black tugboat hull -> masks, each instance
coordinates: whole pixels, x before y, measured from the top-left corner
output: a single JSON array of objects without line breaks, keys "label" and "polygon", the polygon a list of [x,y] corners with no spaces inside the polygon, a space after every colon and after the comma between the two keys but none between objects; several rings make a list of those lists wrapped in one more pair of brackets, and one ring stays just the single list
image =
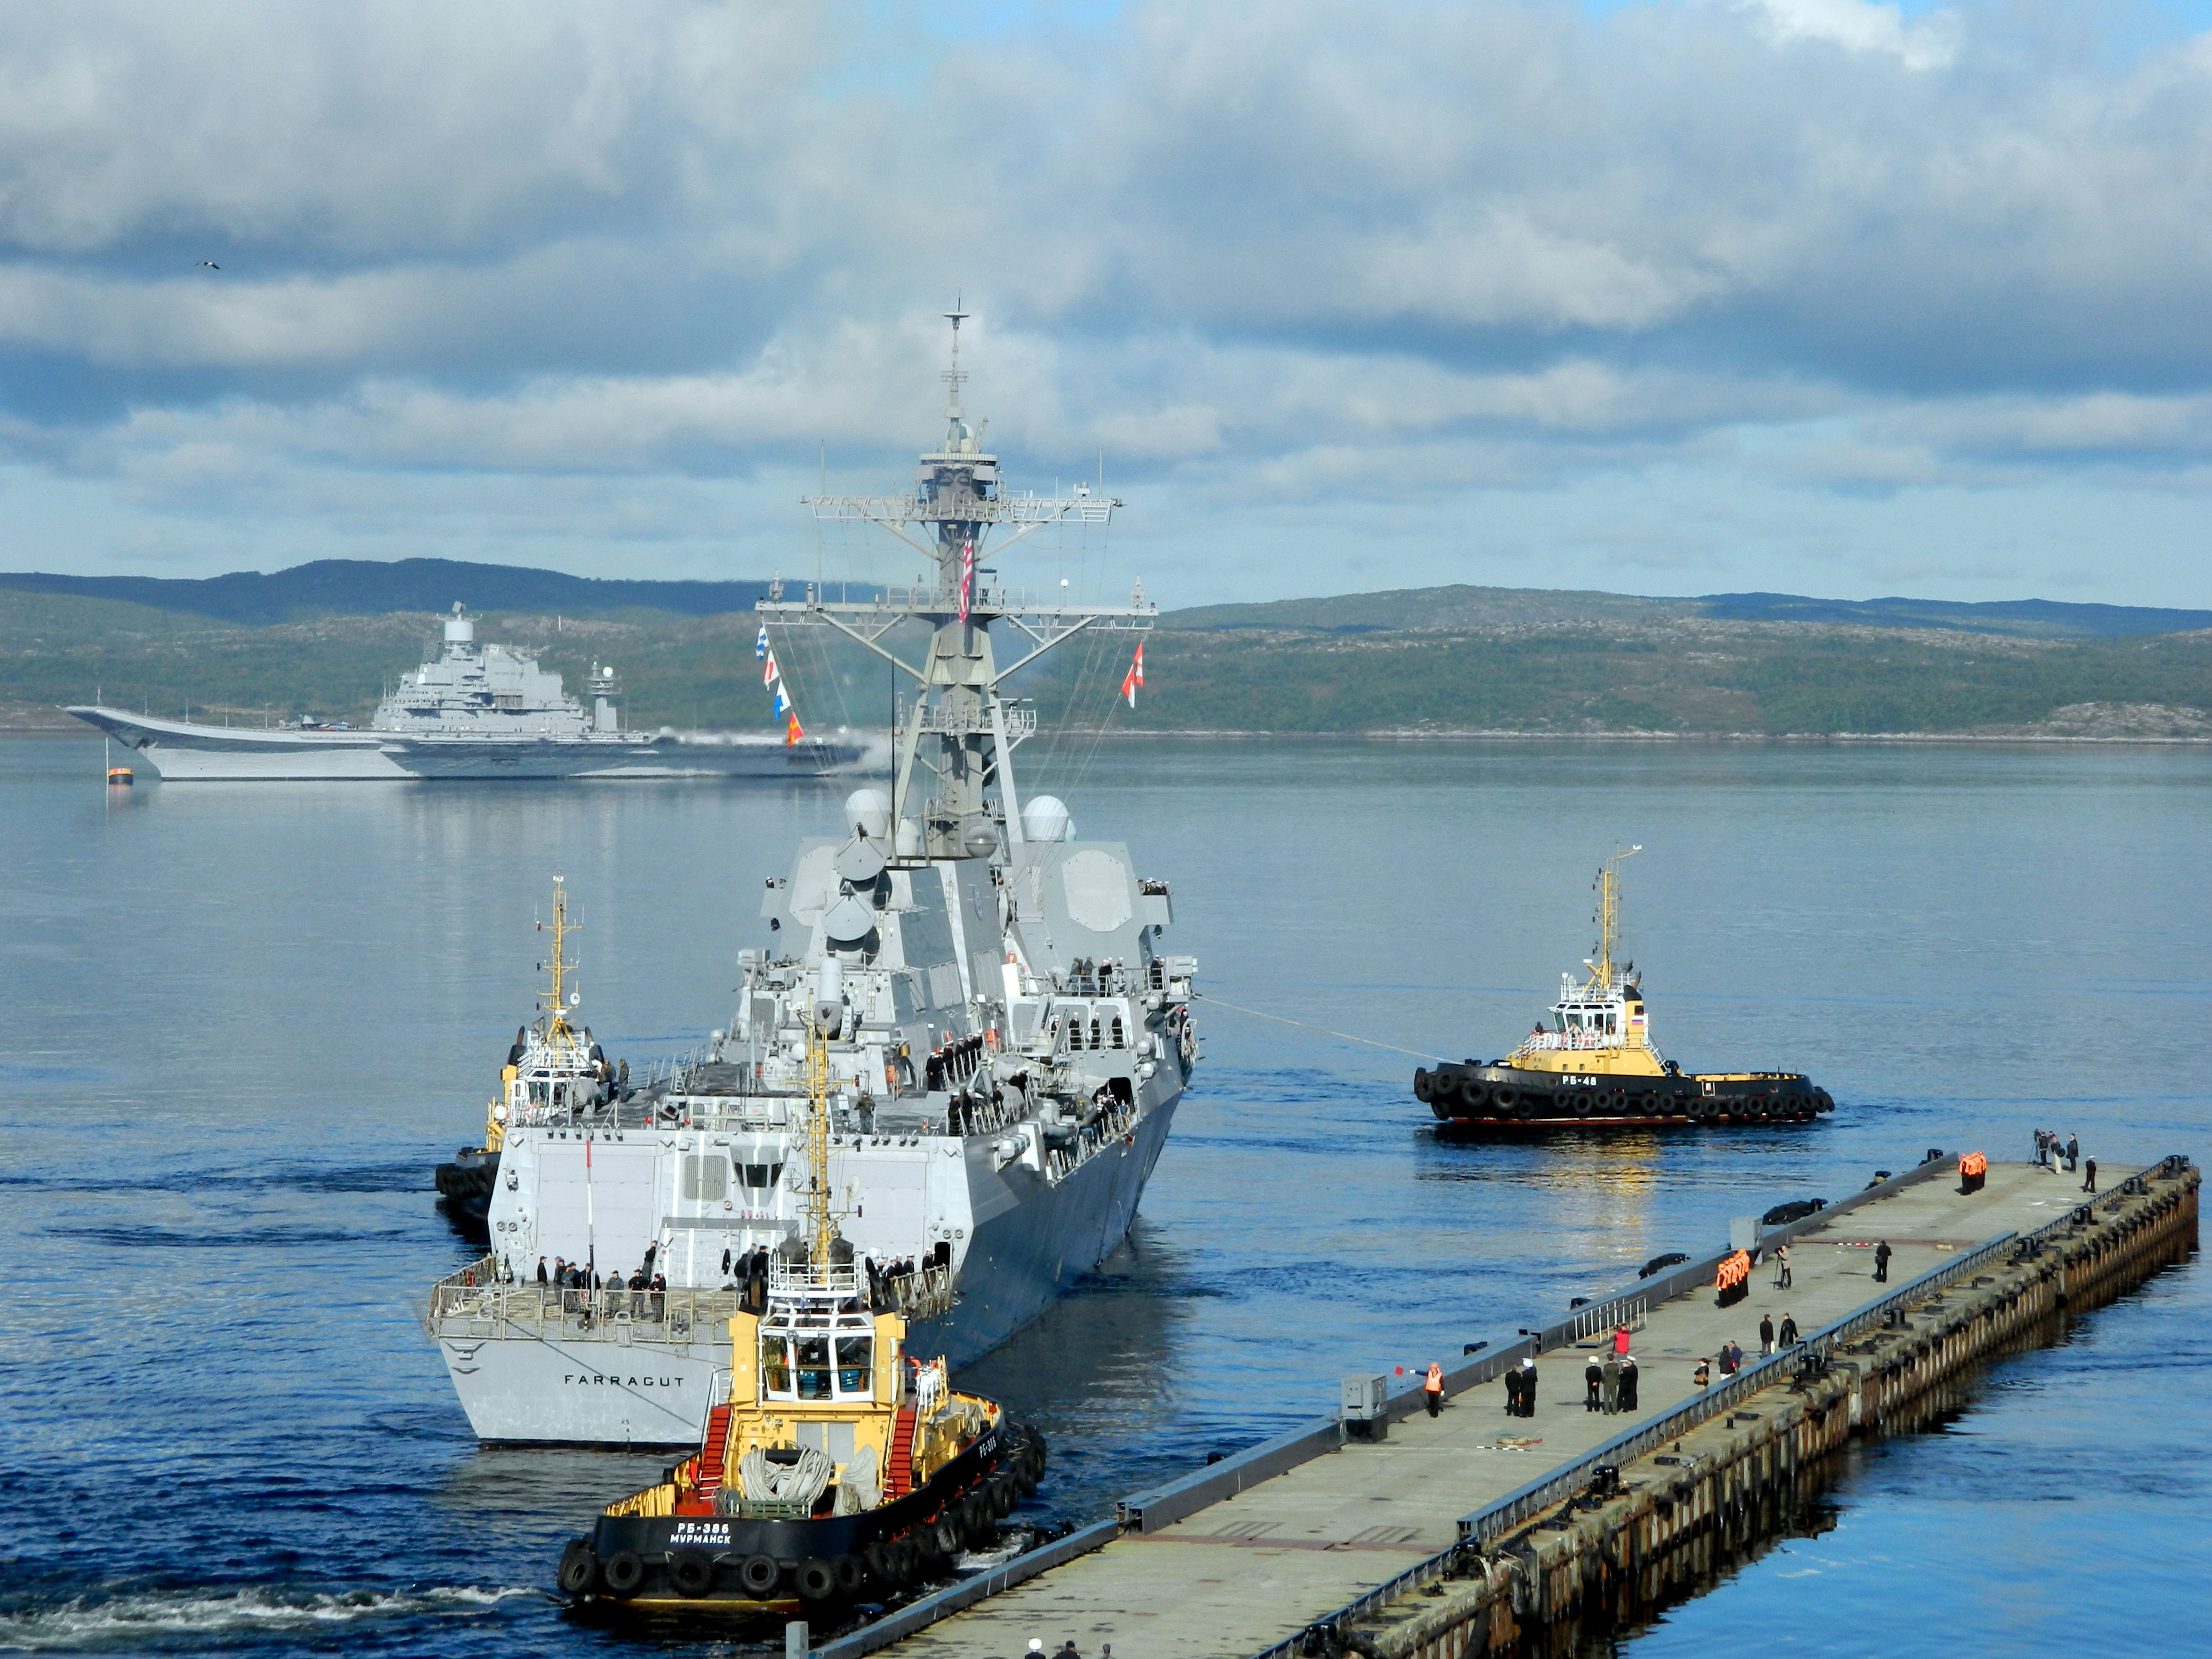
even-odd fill
[{"label": "black tugboat hull", "polygon": [[454,1162],[437,1164],[434,1179],[449,1218],[473,1235],[487,1233],[489,1210],[501,1164],[501,1152],[464,1148]]},{"label": "black tugboat hull", "polygon": [[[985,1516],[991,1481],[1029,1437],[1000,1423],[978,1438],[921,1489],[866,1513],[793,1520],[721,1516],[599,1516],[588,1537],[572,1541],[562,1559],[561,1588],[578,1603],[617,1614],[741,1616],[824,1607],[884,1595],[940,1571],[941,1552],[928,1554],[915,1544],[920,1533],[950,1517],[963,1536],[981,1525],[995,1528],[996,1512]],[[763,1582],[762,1561],[775,1567],[773,1582]],[[913,1563],[904,1573],[895,1570],[902,1556]]]},{"label": "black tugboat hull", "polygon": [[1508,1066],[1466,1063],[1415,1072],[1413,1091],[1439,1121],[1458,1128],[1492,1130],[1577,1127],[1742,1127],[1809,1122],[1834,1109],[1833,1098],[1801,1073],[1671,1075],[1652,1078],[1596,1075],[1577,1078]]}]

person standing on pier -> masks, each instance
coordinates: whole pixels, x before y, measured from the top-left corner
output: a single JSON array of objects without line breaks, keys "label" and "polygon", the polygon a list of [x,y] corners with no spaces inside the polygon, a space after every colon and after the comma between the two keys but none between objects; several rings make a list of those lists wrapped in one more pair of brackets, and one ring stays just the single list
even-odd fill
[{"label": "person standing on pier", "polygon": [[1708,1388],[1711,1379],[1711,1361],[1707,1358],[1702,1358],[1698,1361],[1693,1376],[1694,1385],[1699,1389]]},{"label": "person standing on pier", "polygon": [[2075,1172],[2078,1168],[2080,1152],[2078,1135],[2070,1133],[2066,1144],[2066,1166],[2068,1172]]},{"label": "person standing on pier", "polygon": [[1887,1282],[1889,1262],[1893,1253],[1887,1241],[1883,1240],[1878,1243],[1875,1256],[1875,1282],[1881,1283]]},{"label": "person standing on pier", "polygon": [[1603,1379],[1603,1369],[1599,1360],[1593,1356],[1585,1369],[1586,1395],[1585,1405],[1586,1413],[1598,1413],[1601,1408],[1601,1389]]},{"label": "person standing on pier", "polygon": [[1780,1346],[1786,1348],[1796,1344],[1799,1339],[1799,1330],[1792,1315],[1786,1311],[1777,1337]]},{"label": "person standing on pier", "polygon": [[2097,1165],[2095,1158],[2092,1158],[2086,1160],[2086,1178],[2081,1190],[2086,1193],[2093,1194],[2096,1193],[2096,1176]]},{"label": "person standing on pier", "polygon": [[1534,1418],[1538,1375],[1534,1358],[1523,1358],[1519,1372],[1521,1381],[1520,1395],[1521,1415],[1525,1418]]},{"label": "person standing on pier", "polygon": [[1432,1419],[1438,1415],[1443,1395],[1443,1383],[1440,1364],[1432,1361],[1427,1370],[1424,1389],[1427,1413]]},{"label": "person standing on pier", "polygon": [[1790,1259],[1788,1244],[1784,1243],[1777,1247],[1775,1253],[1777,1275],[1774,1288],[1786,1290],[1792,1287]]},{"label": "person standing on pier", "polygon": [[1601,1404],[1604,1414],[1616,1414],[1619,1409],[1619,1400],[1620,1373],[1618,1354],[1607,1356],[1601,1369]]},{"label": "person standing on pier", "polygon": [[1630,1333],[1627,1326],[1623,1323],[1617,1326],[1613,1337],[1613,1350],[1616,1356],[1626,1354],[1628,1351],[1630,1341]]},{"label": "person standing on pier", "polygon": [[1619,1410],[1623,1413],[1632,1413],[1638,1410],[1638,1368],[1632,1354],[1625,1353],[1620,1356],[1620,1380],[1618,1399]]},{"label": "person standing on pier", "polygon": [[1759,1327],[1762,1357],[1771,1356],[1775,1351],[1775,1327],[1771,1315],[1763,1315]]}]

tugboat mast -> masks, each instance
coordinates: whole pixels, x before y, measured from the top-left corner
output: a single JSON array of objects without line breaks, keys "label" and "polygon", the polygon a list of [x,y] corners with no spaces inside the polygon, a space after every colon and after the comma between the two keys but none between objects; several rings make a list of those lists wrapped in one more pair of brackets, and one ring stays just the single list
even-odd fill
[{"label": "tugboat mast", "polygon": [[[985,544],[995,533],[994,555],[1051,524],[1106,524],[1121,501],[1079,485],[1067,497],[1047,498],[1002,491],[998,457],[981,447],[986,422],[971,426],[963,415],[958,331],[969,314],[957,307],[945,315],[953,326],[945,435],[941,447],[920,456],[915,491],[902,496],[813,496],[802,498],[819,521],[872,523],[934,561],[933,586],[884,588],[872,603],[832,602],[810,584],[802,600],[785,601],[780,581],[757,608],[767,622],[830,626],[886,660],[916,683],[919,693],[897,735],[892,796],[892,854],[901,859],[959,859],[993,855],[1024,842],[1020,802],[1009,762],[1012,749],[1036,729],[1034,710],[1006,707],[999,690],[1006,678],[1083,630],[1146,631],[1158,614],[1138,586],[1126,607],[1034,604],[1022,591],[985,583]],[[894,629],[908,620],[927,620],[933,628],[922,664],[910,664],[881,643]],[[1000,665],[990,635],[993,623],[1004,622],[1024,636],[1014,660]]]},{"label": "tugboat mast", "polygon": [[1594,969],[1589,988],[1601,991],[1611,988],[1613,983],[1613,958],[1619,944],[1619,864],[1642,850],[1638,843],[1624,851],[1616,844],[1616,851],[1601,864],[1597,886],[1601,899],[1596,919],[1601,929],[1595,961],[1586,963]]},{"label": "tugboat mast", "polygon": [[[565,975],[574,970],[580,964],[565,957],[565,937],[568,931],[580,931],[580,926],[569,924],[566,918],[564,878],[556,875],[554,878],[552,920],[549,927],[553,934],[553,949],[549,964],[551,979],[550,992],[540,996],[540,1009],[550,1015],[544,1033],[548,1045],[557,1048],[573,1043],[574,1034],[566,1019],[568,994],[565,989]],[[548,923],[537,923],[538,931],[547,932]]]}]

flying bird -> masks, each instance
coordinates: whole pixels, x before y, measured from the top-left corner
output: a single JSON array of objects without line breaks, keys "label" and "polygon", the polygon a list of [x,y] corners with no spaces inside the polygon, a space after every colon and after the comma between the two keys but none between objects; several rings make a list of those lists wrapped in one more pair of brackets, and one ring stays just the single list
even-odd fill
[{"label": "flying bird", "polygon": [[203,260],[198,263],[203,267],[212,270],[221,270],[220,265],[211,261]]}]

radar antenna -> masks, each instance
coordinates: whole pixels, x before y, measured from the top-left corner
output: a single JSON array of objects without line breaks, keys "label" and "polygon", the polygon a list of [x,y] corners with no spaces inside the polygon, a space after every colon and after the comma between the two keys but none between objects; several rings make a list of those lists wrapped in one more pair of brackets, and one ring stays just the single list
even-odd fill
[{"label": "radar antenna", "polygon": [[[1024,591],[987,581],[985,543],[994,557],[1043,527],[1065,522],[1106,525],[1121,501],[1099,491],[1045,498],[1002,489],[998,457],[981,447],[982,422],[971,430],[962,414],[958,332],[969,314],[959,301],[945,316],[952,328],[947,434],[943,447],[920,456],[913,491],[893,496],[803,497],[819,521],[872,523],[934,562],[935,580],[909,587],[885,586],[871,600],[830,602],[818,585],[808,586],[803,600],[786,600],[780,583],[757,608],[766,623],[828,626],[880,656],[918,684],[915,702],[899,711],[893,787],[894,845],[902,857],[958,859],[1009,852],[1024,842],[1019,800],[1011,765],[1012,750],[1036,730],[1034,710],[1005,702],[999,690],[1009,677],[1080,632],[1149,630],[1158,610],[1137,591],[1127,606],[1072,606],[1056,592],[1034,601]],[[933,628],[923,662],[910,664],[883,643],[894,629],[915,619]],[[1000,622],[1018,636],[1012,660],[1001,665],[994,653],[991,628]]]}]

